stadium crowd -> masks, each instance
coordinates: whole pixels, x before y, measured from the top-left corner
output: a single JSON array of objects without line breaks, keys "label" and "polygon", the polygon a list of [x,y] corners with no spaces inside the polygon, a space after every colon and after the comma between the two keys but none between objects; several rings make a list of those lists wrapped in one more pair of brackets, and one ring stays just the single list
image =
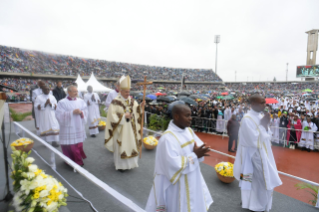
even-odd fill
[{"label": "stadium crowd", "polygon": [[82,76],[88,76],[93,72],[97,77],[112,78],[117,78],[123,74],[127,74],[134,77],[134,80],[138,80],[143,79],[144,75],[146,75],[152,80],[170,80],[177,81],[181,80],[183,73],[187,81],[206,81],[210,82],[215,81],[222,81],[220,77],[215,74],[212,70],[206,69],[189,69],[173,68],[150,66],[125,63],[113,62],[101,60],[87,59],[70,56],[44,53],[43,52],[26,50],[10,47],[0,46],[0,71],[3,72],[20,73],[37,74],[60,75],[75,75],[79,74]]}]

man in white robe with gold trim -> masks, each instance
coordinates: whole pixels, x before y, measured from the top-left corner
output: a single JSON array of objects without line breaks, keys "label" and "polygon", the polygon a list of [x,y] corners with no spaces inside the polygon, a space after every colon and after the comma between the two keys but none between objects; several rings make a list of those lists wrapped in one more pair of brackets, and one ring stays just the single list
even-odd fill
[{"label": "man in white robe with gold trim", "polygon": [[96,134],[99,134],[98,125],[100,120],[101,120],[99,108],[100,99],[97,93],[94,93],[93,90],[92,86],[89,86],[87,87],[88,93],[84,95],[84,101],[86,102],[88,110],[88,120],[89,132],[91,136],[92,137],[96,137]]},{"label": "man in white robe with gold trim", "polygon": [[168,128],[160,139],[157,147],[155,165],[153,184],[146,207],[147,212],[163,211],[168,212],[207,212],[213,201],[200,170],[200,162],[204,162],[204,156],[210,156],[206,153],[210,151],[196,135],[190,127],[191,121],[191,111],[188,106],[179,104],[174,106],[172,111],[173,119],[170,123]]},{"label": "man in white robe with gold trim", "polygon": [[272,134],[269,128],[270,117],[269,113],[261,114],[265,109],[265,99],[258,95],[254,95],[250,97],[251,109],[242,119],[239,131],[239,138],[237,152],[234,167],[234,176],[239,182],[239,186],[241,189],[242,208],[248,209],[254,211],[268,211],[271,209],[272,205],[273,192],[274,188],[280,186],[282,183],[279,177],[271,146],[271,142]]},{"label": "man in white robe with gold trim", "polygon": [[109,151],[113,152],[114,157],[115,169],[121,171],[138,167],[138,157],[141,144],[141,140],[140,131],[142,119],[141,108],[139,104],[135,100],[129,96],[131,87],[131,81],[129,76],[122,76],[120,80],[120,92],[118,96],[112,101],[108,109],[105,133],[105,146]]},{"label": "man in white robe with gold trim", "polygon": [[38,117],[37,121],[39,128],[40,137],[44,140],[51,144],[55,147],[58,147],[59,139],[59,135],[60,127],[58,122],[55,116],[55,111],[57,107],[57,102],[55,98],[50,92],[48,85],[43,85],[42,88],[43,94],[38,95],[35,101],[34,106],[34,110],[38,112]]}]

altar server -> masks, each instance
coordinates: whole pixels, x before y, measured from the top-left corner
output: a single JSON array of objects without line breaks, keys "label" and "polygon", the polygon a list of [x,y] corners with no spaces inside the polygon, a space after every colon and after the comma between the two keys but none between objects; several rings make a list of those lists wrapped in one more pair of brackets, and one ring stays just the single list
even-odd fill
[{"label": "altar server", "polygon": [[308,121],[303,121],[302,126],[303,131],[302,132],[300,141],[298,145],[298,146],[308,150],[306,151],[310,152],[310,150],[314,150],[314,132],[318,131],[317,130],[317,126],[312,122],[311,123],[311,119],[308,115],[307,120]]},{"label": "altar server", "polygon": [[59,124],[55,116],[55,111],[57,107],[57,102],[54,96],[50,94],[50,89],[48,85],[43,85],[42,88],[43,94],[38,95],[35,101],[34,105],[35,109],[38,113],[38,119],[37,121],[39,128],[40,137],[44,140],[51,144],[55,147],[58,147],[59,137],[59,133],[60,129]]},{"label": "altar server", "polygon": [[105,109],[103,110],[107,111],[110,105],[114,98],[115,99],[119,94],[119,81],[117,81],[115,87],[117,88],[114,90],[110,91],[106,99],[105,104]]},{"label": "altar server", "polygon": [[87,105],[82,99],[78,98],[78,91],[76,86],[72,85],[67,88],[68,96],[64,100],[59,101],[56,112],[56,117],[60,125],[60,142],[63,153],[65,155],[78,164],[82,166],[84,165],[83,161],[86,157],[83,148],[83,142],[85,141],[86,137],[85,125],[87,121]]},{"label": "altar server", "polygon": [[98,126],[100,120],[101,120],[99,108],[100,100],[99,96],[97,93],[93,93],[93,89],[92,86],[88,86],[87,89],[88,93],[84,95],[84,100],[87,104],[88,110],[88,118],[89,132],[92,138],[97,136],[95,135],[99,133]]},{"label": "altar server", "polygon": [[150,192],[146,208],[147,212],[163,211],[170,212],[184,211],[187,212],[205,212],[209,210],[209,208],[213,201],[203,177],[201,173],[200,162],[204,162],[204,156],[208,156],[209,149],[196,135],[190,127],[192,119],[191,116],[191,110],[185,105],[174,105],[172,112],[173,118],[163,136],[160,138],[156,153],[155,166],[153,185]]}]

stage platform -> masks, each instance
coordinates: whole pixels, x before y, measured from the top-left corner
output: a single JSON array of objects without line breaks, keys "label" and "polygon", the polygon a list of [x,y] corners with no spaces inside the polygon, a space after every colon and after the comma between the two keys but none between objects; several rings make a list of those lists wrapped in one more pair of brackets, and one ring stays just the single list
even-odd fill
[{"label": "stage platform", "polygon": [[[88,137],[84,144],[84,150],[87,156],[84,162],[84,168],[91,173],[117,191],[131,200],[143,209],[145,207],[152,184],[154,164],[155,151],[148,151],[143,148],[142,158],[139,162],[139,168],[127,171],[122,173],[115,170],[113,160],[113,154],[104,148],[104,132],[102,132],[95,138]],[[131,210],[109,194],[89,181],[84,177],[78,173],[76,173],[57,156],[56,158],[57,171],[90,201],[98,211],[114,212],[131,211]],[[236,181],[231,184],[225,184],[219,181],[213,167],[203,163],[201,166],[201,170],[214,201],[209,210],[216,212],[247,212],[248,210],[241,209],[240,202],[240,190]],[[273,207],[272,211],[291,212],[318,212],[319,210],[310,205],[277,192],[274,192]],[[73,202],[79,200],[72,197],[68,197],[68,210],[72,212],[88,212],[93,211],[87,202]],[[34,153],[30,155],[36,159],[35,163],[47,173],[52,175],[62,182],[63,185],[67,187],[70,195],[79,197],[64,181],[53,172],[50,167],[46,164]],[[0,161],[0,197],[2,200],[5,186],[3,154],[2,144],[0,150],[1,154]],[[34,149],[44,158],[49,162],[50,154],[46,147],[35,140]],[[34,121],[26,121],[20,123],[35,134]],[[10,141],[17,139],[12,124],[10,137]],[[10,125],[6,123],[6,141],[9,137]],[[0,202],[0,211],[6,211],[6,203]],[[11,151],[10,146],[8,150],[10,155]],[[9,160],[11,164],[11,158]]]}]

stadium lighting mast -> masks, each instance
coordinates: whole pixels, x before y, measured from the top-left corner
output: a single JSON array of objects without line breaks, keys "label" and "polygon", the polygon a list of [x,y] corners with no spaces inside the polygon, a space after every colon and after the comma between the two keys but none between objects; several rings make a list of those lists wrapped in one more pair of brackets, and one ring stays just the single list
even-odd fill
[{"label": "stadium lighting mast", "polygon": [[214,42],[215,44],[216,42],[216,48],[215,63],[215,72],[217,75],[217,62],[218,48],[218,43],[220,43],[220,35],[215,35]]},{"label": "stadium lighting mast", "polygon": [[287,63],[286,76],[286,83],[288,83],[288,64],[290,63]]}]

